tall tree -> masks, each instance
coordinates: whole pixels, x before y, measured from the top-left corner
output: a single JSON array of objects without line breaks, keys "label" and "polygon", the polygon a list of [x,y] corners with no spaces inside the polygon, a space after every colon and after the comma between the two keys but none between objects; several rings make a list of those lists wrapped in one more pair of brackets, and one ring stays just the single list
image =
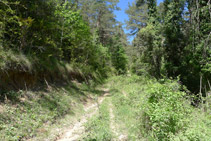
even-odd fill
[{"label": "tall tree", "polygon": [[93,31],[94,32],[97,30],[99,37],[100,41],[103,45],[107,45],[113,34],[114,30],[113,26],[116,25],[117,22],[115,18],[114,11],[114,10],[118,10],[117,4],[119,0],[91,0],[87,1],[85,0],[81,0],[81,4],[82,6],[81,8],[82,14],[86,20],[87,20]]},{"label": "tall tree", "polygon": [[119,24],[119,25],[115,27],[115,33],[113,38],[110,44],[110,47],[109,47],[111,54],[112,63],[115,69],[117,70],[118,74],[122,74],[126,73],[127,69],[128,57],[127,59],[126,51],[125,51],[128,45],[127,40],[126,33],[125,35],[124,31],[122,27],[122,24]]},{"label": "tall tree", "polygon": [[165,48],[165,53],[166,67],[168,74],[168,76],[172,76],[175,77],[179,75],[180,67],[180,66],[182,62],[181,58],[183,54],[183,50],[185,45],[184,42],[184,36],[182,30],[182,26],[184,22],[183,15],[184,8],[184,4],[185,4],[183,0],[177,1],[178,0],[174,0],[170,2],[169,0],[165,0],[164,3],[164,24]]},{"label": "tall tree", "polygon": [[140,29],[146,26],[147,20],[147,4],[145,3],[140,3],[140,1],[137,1],[137,0],[131,4],[128,5],[128,9],[126,11],[127,15],[128,13],[129,19],[130,20],[126,21],[127,25],[127,28],[130,30],[131,34],[131,35],[135,35]]},{"label": "tall tree", "polygon": [[[148,10],[146,10],[147,14],[147,18],[146,16],[147,21],[144,27],[143,26],[139,32],[138,32],[134,41],[134,45],[133,45],[137,50],[139,53],[137,56],[136,65],[138,70],[139,68],[142,73],[143,69],[140,69],[141,67],[146,69],[148,73],[158,78],[160,77],[161,62],[162,56],[162,43],[161,41],[163,40],[161,35],[160,34],[160,30],[162,26],[160,24],[157,12],[157,8],[156,1],[154,0],[149,0],[143,1],[145,0],[139,0],[138,2],[137,0],[135,5],[141,7],[146,6]],[[139,71],[134,68],[136,72]],[[131,26],[130,24],[127,26]]]}]

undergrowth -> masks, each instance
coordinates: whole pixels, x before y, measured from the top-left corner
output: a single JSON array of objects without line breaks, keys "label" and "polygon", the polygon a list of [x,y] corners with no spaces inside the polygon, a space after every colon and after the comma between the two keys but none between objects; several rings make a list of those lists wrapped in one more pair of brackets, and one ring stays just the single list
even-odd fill
[{"label": "undergrowth", "polygon": [[137,115],[138,109],[136,105],[134,104],[138,103],[142,103],[141,102],[143,96],[137,93],[142,92],[143,88],[142,84],[143,80],[138,77],[134,76],[130,77],[118,76],[120,77],[115,77],[110,79],[109,82],[110,91],[113,96],[112,97],[112,102],[114,106],[114,113],[118,123],[120,126],[120,130],[122,130],[121,132],[127,133],[128,137],[127,136],[128,140],[144,140],[141,135],[140,132],[140,124]]},{"label": "undergrowth", "polygon": [[189,98],[186,93],[181,91],[181,86],[176,81],[172,80],[166,80],[161,82],[161,83],[155,80],[143,77],[135,76],[134,75],[130,77],[120,76],[111,78],[108,82],[110,85],[110,90],[113,95],[112,100],[114,104],[116,117],[117,117],[122,129],[128,132],[128,140],[167,140],[178,141],[182,140],[197,141],[209,141],[211,138],[211,117],[208,112],[196,107],[191,106],[191,102]]},{"label": "undergrowth", "polygon": [[38,87],[47,81],[50,83],[54,83],[56,81],[68,81],[77,79],[79,81],[88,83],[92,80],[99,83],[109,75],[108,70],[101,71],[95,68],[91,65],[85,64],[81,62],[72,61],[71,63],[53,58],[40,58],[36,56],[32,55],[27,55],[20,52],[18,53],[11,50],[5,50],[0,47],[0,77],[1,81],[0,86],[0,97],[1,95],[1,91],[4,90],[8,91],[15,90],[20,90],[18,89],[25,90],[26,88],[33,89]]},{"label": "undergrowth", "polygon": [[80,116],[83,112],[82,104],[86,101],[88,95],[96,92],[85,84],[73,83],[69,83],[68,86],[56,87],[50,87],[46,90],[40,91],[26,91],[12,92],[11,96],[16,95],[16,99],[12,101],[12,100],[7,99],[2,103],[0,105],[0,140],[9,140],[14,141],[23,140],[35,137],[41,134],[48,134],[49,130],[45,128],[45,126],[54,124],[60,119],[64,118],[64,115],[70,115],[74,116],[76,110],[80,109]]}]

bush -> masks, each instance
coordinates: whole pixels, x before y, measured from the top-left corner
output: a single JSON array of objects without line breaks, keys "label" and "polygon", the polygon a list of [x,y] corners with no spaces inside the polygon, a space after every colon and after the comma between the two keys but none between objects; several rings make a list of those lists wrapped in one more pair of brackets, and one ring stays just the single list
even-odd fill
[{"label": "bush", "polygon": [[183,87],[175,80],[164,79],[159,81],[151,79],[144,77],[140,77],[133,75],[130,77],[120,76],[112,78],[111,90],[110,91],[113,95],[113,103],[115,107],[116,114],[119,119],[123,125],[123,129],[128,130],[128,140],[150,140],[155,141],[159,140],[164,141],[166,140],[171,141],[207,141],[211,139],[211,124],[210,107],[209,103],[211,103],[208,97],[204,106],[198,106],[201,107],[206,107],[205,109],[201,109],[196,107],[191,107],[191,97],[189,98],[185,92],[180,90],[184,90],[184,85]]},{"label": "bush", "polygon": [[187,100],[184,98],[185,94],[184,92],[179,91],[180,85],[175,82],[168,82],[164,84],[162,84],[155,82],[150,81],[148,85],[148,89],[146,90],[146,94],[147,100],[144,105],[143,110],[144,119],[143,117],[142,122],[143,127],[147,133],[152,135],[152,137],[158,140],[169,140],[170,136],[174,135],[185,128],[187,123],[186,119],[189,117],[189,112],[190,114],[191,108],[186,103]]}]

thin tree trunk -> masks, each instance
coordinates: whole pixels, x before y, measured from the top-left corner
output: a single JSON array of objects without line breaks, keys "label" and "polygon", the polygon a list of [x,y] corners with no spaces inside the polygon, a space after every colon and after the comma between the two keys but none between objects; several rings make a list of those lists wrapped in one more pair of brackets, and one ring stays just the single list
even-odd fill
[{"label": "thin tree trunk", "polygon": [[207,80],[210,90],[211,92],[211,86],[209,80]]},{"label": "thin tree trunk", "polygon": [[197,14],[196,16],[197,20],[197,35],[200,29],[200,16],[199,18],[200,14],[199,6],[199,2],[200,1],[196,0]]},{"label": "thin tree trunk", "polygon": [[205,84],[205,89],[204,87],[206,96],[205,103],[206,106],[204,107],[204,111],[207,112],[208,106],[208,98],[207,94],[208,96],[206,86]]},{"label": "thin tree trunk", "polygon": [[63,23],[62,27],[61,38],[61,46],[62,48],[63,40],[64,28],[64,20],[63,18],[63,22],[62,25]]},{"label": "thin tree trunk", "polygon": [[209,10],[210,18],[211,20],[211,0],[209,0],[207,4],[209,6]]},{"label": "thin tree trunk", "polygon": [[200,77],[200,97],[202,100],[202,74]]}]

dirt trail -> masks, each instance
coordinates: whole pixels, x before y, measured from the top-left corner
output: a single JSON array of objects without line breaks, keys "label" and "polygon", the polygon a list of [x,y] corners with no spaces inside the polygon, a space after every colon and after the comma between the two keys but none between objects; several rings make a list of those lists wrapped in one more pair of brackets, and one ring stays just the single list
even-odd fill
[{"label": "dirt trail", "polygon": [[114,116],[112,103],[110,102],[109,106],[110,108],[109,115],[110,113],[110,127],[115,136],[117,141],[127,141],[127,135],[124,134],[119,131],[119,128],[115,121],[115,116]]},{"label": "dirt trail", "polygon": [[100,97],[96,100],[97,101],[93,103],[89,103],[85,105],[84,104],[85,115],[78,121],[72,126],[68,128],[65,132],[58,137],[56,141],[75,141],[79,139],[84,132],[85,130],[84,124],[94,115],[97,113],[99,105],[102,103],[105,98],[105,97],[109,95],[108,91],[110,90],[106,89],[103,89],[104,93],[104,95]]}]

